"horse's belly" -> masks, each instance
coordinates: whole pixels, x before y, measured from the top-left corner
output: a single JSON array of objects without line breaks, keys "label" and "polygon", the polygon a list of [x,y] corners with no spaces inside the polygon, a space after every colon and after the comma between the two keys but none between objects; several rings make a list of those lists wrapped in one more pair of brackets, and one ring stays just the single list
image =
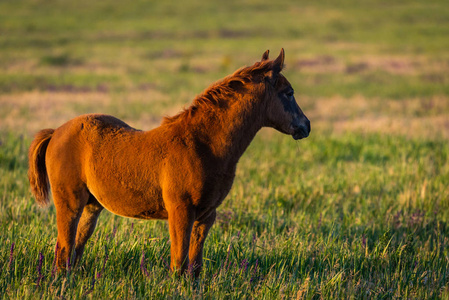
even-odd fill
[{"label": "horse's belly", "polygon": [[151,205],[147,205],[149,206],[142,206],[136,209],[132,215],[126,216],[129,217],[139,219],[168,219],[168,214],[164,207],[157,206]]},{"label": "horse's belly", "polygon": [[125,188],[118,190],[105,189],[92,187],[94,188],[89,188],[90,192],[94,195],[98,202],[107,210],[115,214],[126,217],[140,219],[167,219],[168,215],[163,204],[161,193],[157,191],[150,192],[146,191],[146,193],[133,191]]}]

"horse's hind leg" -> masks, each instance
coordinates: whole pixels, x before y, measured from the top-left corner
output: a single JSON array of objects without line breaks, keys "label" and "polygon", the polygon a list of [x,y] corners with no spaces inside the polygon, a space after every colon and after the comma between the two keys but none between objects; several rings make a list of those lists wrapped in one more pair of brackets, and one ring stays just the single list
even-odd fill
[{"label": "horse's hind leg", "polygon": [[85,187],[75,189],[57,188],[52,188],[53,197],[56,209],[57,219],[57,225],[58,233],[56,250],[57,264],[60,269],[65,269],[65,267],[73,262],[71,257],[74,247],[78,223],[82,214],[84,208],[88,201],[89,193]]},{"label": "horse's hind leg", "polygon": [[93,233],[96,226],[97,220],[103,208],[93,195],[90,195],[89,200],[87,205],[85,206],[78,224],[78,228],[76,236],[75,249],[75,263],[79,262],[83,254],[86,243]]}]

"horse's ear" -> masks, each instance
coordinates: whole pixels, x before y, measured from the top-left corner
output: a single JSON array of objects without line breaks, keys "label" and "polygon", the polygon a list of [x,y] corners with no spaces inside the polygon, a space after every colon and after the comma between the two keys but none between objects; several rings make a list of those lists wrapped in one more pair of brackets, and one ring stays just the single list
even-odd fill
[{"label": "horse's ear", "polygon": [[280,73],[282,70],[284,66],[285,53],[283,48],[282,48],[280,53],[278,57],[273,61],[273,71]]},{"label": "horse's ear", "polygon": [[280,72],[281,72],[284,66],[284,62],[285,54],[283,47],[278,57],[272,62],[271,69],[266,75],[266,79],[269,81],[272,86],[275,86]]},{"label": "horse's ear", "polygon": [[267,50],[263,53],[261,61],[263,61],[261,62],[265,61],[269,59],[269,50]]}]

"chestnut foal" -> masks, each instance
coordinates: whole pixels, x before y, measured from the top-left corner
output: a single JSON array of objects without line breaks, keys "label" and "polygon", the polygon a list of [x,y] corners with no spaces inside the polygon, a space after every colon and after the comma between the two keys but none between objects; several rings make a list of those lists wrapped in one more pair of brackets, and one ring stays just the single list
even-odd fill
[{"label": "chestnut foal", "polygon": [[284,49],[275,60],[269,60],[268,50],[262,55],[262,60],[249,67],[242,68],[211,86],[193,100],[192,105],[177,115],[165,118],[160,126],[150,131],[136,130],[120,120],[111,116],[98,114],[81,115],[56,129],[45,129],[38,132],[29,149],[29,179],[36,201],[43,205],[47,203],[50,187],[56,209],[58,233],[56,251],[58,268],[64,268],[73,254],[75,263],[80,260],[86,243],[93,232],[99,215],[104,208],[117,215],[140,219],[168,219],[171,244],[171,270],[182,274],[190,265],[197,276],[201,271],[204,241],[216,217],[216,210],[231,189],[238,161],[258,131],[263,127],[272,127],[281,132],[292,136],[295,140],[307,137],[310,131],[310,123],[297,104],[290,83],[281,73],[284,65]]}]

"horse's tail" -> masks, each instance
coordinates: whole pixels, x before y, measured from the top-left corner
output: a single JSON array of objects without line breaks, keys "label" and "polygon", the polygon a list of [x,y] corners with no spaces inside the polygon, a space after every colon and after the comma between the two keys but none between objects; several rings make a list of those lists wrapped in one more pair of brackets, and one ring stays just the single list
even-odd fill
[{"label": "horse's tail", "polygon": [[29,149],[28,157],[29,161],[29,167],[28,176],[32,192],[34,195],[36,200],[39,204],[43,206],[48,204],[49,202],[48,196],[49,192],[49,185],[47,171],[46,167],[45,158],[47,147],[54,132],[54,129],[45,129],[38,132],[35,137]]}]

